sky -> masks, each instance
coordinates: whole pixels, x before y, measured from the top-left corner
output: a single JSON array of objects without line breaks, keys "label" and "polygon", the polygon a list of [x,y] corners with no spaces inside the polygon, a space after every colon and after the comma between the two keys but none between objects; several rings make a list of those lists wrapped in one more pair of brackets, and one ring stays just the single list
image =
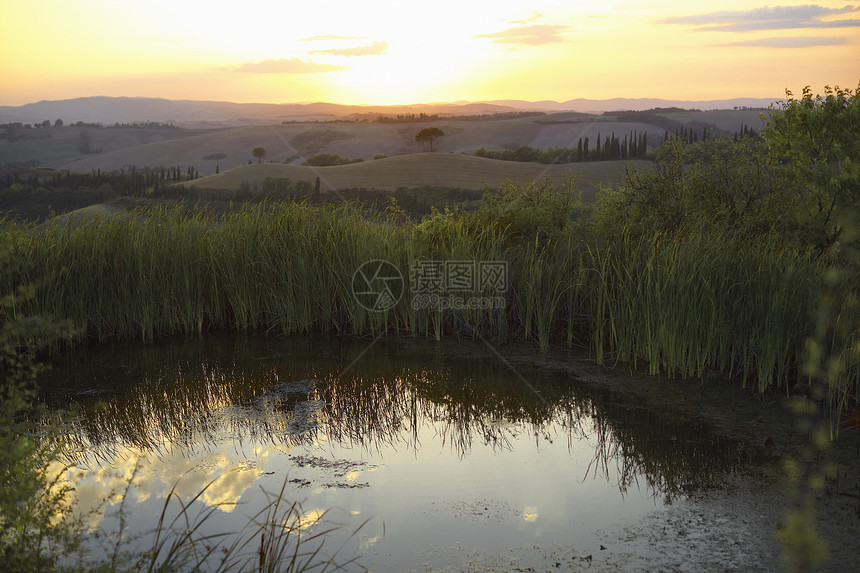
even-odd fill
[{"label": "sky", "polygon": [[787,88],[798,94],[808,84],[819,94],[826,85],[855,89],[860,81],[860,6],[838,2],[758,4],[758,0],[725,1],[621,0],[604,4],[577,1],[437,0],[418,3],[407,0],[333,0],[319,1],[259,0],[248,2],[209,0],[0,0],[0,106],[99,95],[244,102],[281,103],[322,101],[349,104],[398,104],[509,99],[564,101],[577,98],[647,97],[694,100],[740,97],[783,97]]}]

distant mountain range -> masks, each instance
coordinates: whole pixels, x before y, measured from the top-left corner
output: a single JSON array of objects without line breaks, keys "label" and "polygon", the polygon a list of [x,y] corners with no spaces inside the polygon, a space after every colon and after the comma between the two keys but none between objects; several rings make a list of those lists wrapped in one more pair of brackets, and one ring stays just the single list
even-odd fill
[{"label": "distant mountain range", "polygon": [[616,98],[600,100],[578,98],[563,102],[547,101],[531,102],[520,100],[495,100],[491,102],[481,102],[524,110],[535,110],[549,112],[573,111],[589,113],[600,113],[608,111],[638,111],[659,108],[668,108],[675,107],[685,109],[711,110],[722,109],[749,108],[765,108],[779,100],[779,98],[738,98],[718,100],[691,101],[685,100],[669,100],[653,98]]},{"label": "distant mountain range", "polygon": [[648,98],[618,98],[603,100],[575,99],[563,102],[547,101],[500,100],[477,102],[436,103],[392,106],[346,105],[327,103],[301,103],[279,104],[218,102],[132,97],[111,97],[97,96],[54,101],[44,101],[18,106],[0,106],[0,123],[38,123],[61,119],[67,124],[78,122],[110,124],[119,123],[146,122],[173,123],[179,126],[194,127],[216,127],[263,124],[286,121],[320,121],[344,119],[372,119],[381,114],[390,116],[412,113],[436,114],[442,116],[488,114],[521,111],[541,111],[549,113],[567,111],[597,113],[605,111],[642,110],[658,107],[674,107],[705,110],[744,107],[766,107],[778,99],[746,98],[700,101],[667,100]]}]

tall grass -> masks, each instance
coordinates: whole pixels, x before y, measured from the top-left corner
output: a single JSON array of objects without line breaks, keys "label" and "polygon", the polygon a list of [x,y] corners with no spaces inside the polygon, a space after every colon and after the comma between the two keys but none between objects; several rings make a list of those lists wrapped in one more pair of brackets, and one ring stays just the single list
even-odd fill
[{"label": "tall grass", "polygon": [[[535,340],[544,351],[554,345],[571,345],[579,332],[586,334],[596,361],[645,362],[650,372],[685,377],[703,377],[710,371],[728,373],[763,391],[773,386],[785,389],[810,380],[802,368],[813,317],[825,286],[841,293],[831,314],[840,325],[827,340],[828,351],[844,364],[839,377],[828,383],[839,394],[830,401],[843,405],[860,397],[858,344],[860,317],[856,271],[845,273],[837,287],[825,285],[826,263],[819,257],[768,242],[748,245],[730,237],[621,238],[594,249],[575,238],[572,226],[562,233],[528,235],[497,224],[483,224],[463,214],[443,213],[417,224],[359,212],[353,205],[325,206],[285,203],[247,207],[224,216],[176,207],[133,211],[79,221],[75,226],[59,221],[21,231],[0,274],[0,293],[10,293],[19,284],[41,285],[33,296],[1,317],[50,315],[84,325],[92,338],[134,337],[147,341],[159,336],[200,333],[208,329],[271,330],[287,334],[324,330],[367,336],[393,331],[415,336],[482,336],[490,338]],[[508,269],[505,293],[475,292],[472,296],[503,296],[504,309],[413,309],[409,289],[396,305],[384,312],[369,311],[352,294],[352,277],[365,261],[383,259],[397,266],[408,286],[410,270],[421,260],[505,261]]]}]

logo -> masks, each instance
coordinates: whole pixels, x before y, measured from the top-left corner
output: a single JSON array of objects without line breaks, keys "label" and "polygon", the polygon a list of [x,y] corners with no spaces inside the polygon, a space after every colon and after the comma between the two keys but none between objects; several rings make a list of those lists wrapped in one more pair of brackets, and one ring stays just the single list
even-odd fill
[{"label": "logo", "polygon": [[352,292],[355,299],[366,310],[374,312],[384,312],[395,306],[402,298],[405,288],[403,277],[399,269],[387,261],[378,259],[365,262],[359,267],[353,276],[352,285]]}]

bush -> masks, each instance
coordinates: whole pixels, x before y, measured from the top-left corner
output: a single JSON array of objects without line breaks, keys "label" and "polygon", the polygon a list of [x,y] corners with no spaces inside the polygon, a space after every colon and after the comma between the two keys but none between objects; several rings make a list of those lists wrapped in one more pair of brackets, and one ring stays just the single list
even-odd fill
[{"label": "bush", "polygon": [[361,162],[364,160],[360,158],[350,159],[346,158],[336,153],[322,153],[313,156],[301,164],[305,166],[330,166],[343,165]]},{"label": "bush", "polygon": [[605,237],[617,235],[617,231],[624,227],[633,237],[656,233],[672,236],[721,233],[733,233],[745,238],[762,237],[775,232],[781,234],[784,242],[792,242],[791,221],[794,201],[787,182],[773,166],[763,142],[744,137],[735,142],[728,138],[711,139],[690,145],[675,137],[657,150],[655,167],[647,169],[628,168],[626,182],[614,189],[603,189],[599,195],[595,215],[595,225]]},{"label": "bush", "polygon": [[583,217],[585,208],[581,200],[581,193],[575,190],[572,179],[559,184],[549,177],[541,177],[517,186],[509,181],[503,184],[499,192],[487,192],[473,217],[474,225],[481,227],[495,226],[504,230],[508,242],[532,242],[536,240],[544,242],[560,238],[570,230],[573,222]]}]

